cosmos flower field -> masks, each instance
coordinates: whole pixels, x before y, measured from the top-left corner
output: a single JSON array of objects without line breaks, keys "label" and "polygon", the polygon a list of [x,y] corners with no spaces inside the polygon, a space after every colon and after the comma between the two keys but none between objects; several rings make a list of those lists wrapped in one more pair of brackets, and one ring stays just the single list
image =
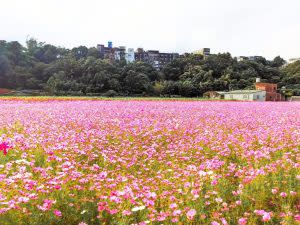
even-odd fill
[{"label": "cosmos flower field", "polygon": [[285,102],[235,102],[122,100],[106,101],[70,99],[32,99],[28,100],[16,99],[0,99],[0,225],[17,224],[52,225],[139,224],[216,224],[300,224],[300,197],[299,193],[300,179],[300,104]]}]

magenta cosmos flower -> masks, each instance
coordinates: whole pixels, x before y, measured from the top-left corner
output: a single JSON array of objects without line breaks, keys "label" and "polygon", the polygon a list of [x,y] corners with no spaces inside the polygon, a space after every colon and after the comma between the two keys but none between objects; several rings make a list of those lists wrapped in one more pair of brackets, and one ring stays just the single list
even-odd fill
[{"label": "magenta cosmos flower", "polygon": [[3,142],[1,143],[0,144],[0,151],[3,151],[3,154],[6,155],[7,155],[7,154],[9,147],[8,143],[7,142]]}]

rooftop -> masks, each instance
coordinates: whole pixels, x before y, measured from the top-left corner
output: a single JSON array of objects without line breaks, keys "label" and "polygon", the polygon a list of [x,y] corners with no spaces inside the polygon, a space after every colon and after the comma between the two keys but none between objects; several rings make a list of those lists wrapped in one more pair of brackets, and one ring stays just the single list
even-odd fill
[{"label": "rooftop", "polygon": [[224,92],[224,94],[250,94],[262,92],[266,92],[265,91],[257,90],[233,90],[235,91]]}]

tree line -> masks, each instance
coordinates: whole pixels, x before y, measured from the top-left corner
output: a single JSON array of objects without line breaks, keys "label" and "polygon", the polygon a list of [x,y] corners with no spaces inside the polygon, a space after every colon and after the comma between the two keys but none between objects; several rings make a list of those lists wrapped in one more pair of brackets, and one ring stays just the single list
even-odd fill
[{"label": "tree line", "polygon": [[272,60],[267,60],[263,57],[258,57],[254,60],[247,60],[239,61],[228,53],[214,54],[204,58],[200,55],[188,54],[174,60],[158,71],[150,64],[143,62],[137,62],[126,64],[126,61],[118,61],[112,62],[100,58],[99,51],[94,47],[88,48],[84,46],[68,49],[44,43],[32,38],[26,41],[26,46],[22,46],[19,42],[15,41],[8,42],[4,40],[0,41],[0,88],[6,88],[18,90],[30,89],[43,91],[48,94],[61,95],[92,95],[115,96],[180,96],[191,97],[202,96],[206,91],[215,90],[223,91],[253,88],[256,77],[260,77],[262,81],[276,83],[281,87],[285,87],[287,95],[300,95],[300,61],[285,66],[285,60],[278,56]]}]

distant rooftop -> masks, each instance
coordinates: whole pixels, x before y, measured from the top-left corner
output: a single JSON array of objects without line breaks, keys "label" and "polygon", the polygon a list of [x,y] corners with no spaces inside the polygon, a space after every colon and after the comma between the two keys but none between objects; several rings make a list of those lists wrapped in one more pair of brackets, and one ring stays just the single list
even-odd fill
[{"label": "distant rooftop", "polygon": [[265,92],[266,91],[256,90],[236,90],[227,92],[223,93],[225,94],[249,94],[261,92]]}]

